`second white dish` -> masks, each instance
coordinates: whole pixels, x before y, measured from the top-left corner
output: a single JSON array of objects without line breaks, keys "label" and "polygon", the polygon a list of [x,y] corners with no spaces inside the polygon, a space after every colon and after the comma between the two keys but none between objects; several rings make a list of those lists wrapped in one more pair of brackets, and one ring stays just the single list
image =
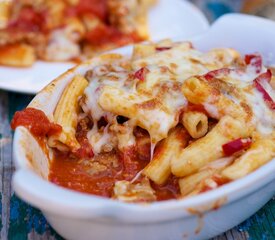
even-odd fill
[{"label": "second white dish", "polygon": [[[200,11],[200,10],[190,3],[182,0],[159,0],[158,4],[149,12],[149,27],[152,38],[152,40],[158,40],[163,38],[181,36],[181,39],[185,39],[202,33],[209,28],[209,24],[204,15]],[[76,64],[68,62],[61,63],[37,61],[31,68],[20,68],[4,67],[0,66],[0,89],[29,94],[35,94],[55,78]]]}]

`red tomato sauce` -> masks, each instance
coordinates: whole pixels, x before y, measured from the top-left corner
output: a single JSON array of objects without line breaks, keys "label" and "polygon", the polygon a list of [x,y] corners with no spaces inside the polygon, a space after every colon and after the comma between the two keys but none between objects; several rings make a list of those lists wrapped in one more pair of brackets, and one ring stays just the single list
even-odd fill
[{"label": "red tomato sauce", "polygon": [[11,122],[11,127],[14,131],[17,126],[23,126],[27,128],[34,136],[39,138],[42,137],[58,134],[61,132],[62,128],[59,124],[51,123],[43,111],[33,108],[26,108],[25,110],[19,111],[16,112]]},{"label": "red tomato sauce", "polygon": [[113,193],[113,188],[116,181],[121,180],[130,180],[141,170],[145,167],[144,162],[137,161],[132,154],[133,154],[133,148],[131,148],[122,153],[114,152],[100,154],[91,159],[78,159],[71,155],[58,152],[55,152],[55,156],[50,169],[49,180],[54,183],[74,190],[106,197],[111,197]]},{"label": "red tomato sauce", "polygon": [[66,15],[71,16],[81,16],[87,14],[91,14],[96,16],[102,20],[103,22],[107,21],[108,10],[107,7],[107,0],[80,0],[76,6],[68,7],[66,10]]},{"label": "red tomato sauce", "polygon": [[134,42],[138,42],[142,40],[142,39],[137,36],[138,35],[134,33],[128,34],[124,34],[122,33],[117,29],[115,27],[102,24],[97,27],[91,31],[86,33],[85,40],[91,44],[93,45],[97,45],[101,46],[105,45],[109,43],[113,43],[119,46],[121,46]]},{"label": "red tomato sauce", "polygon": [[[49,180],[54,183],[61,186],[78,191],[105,197],[112,197],[113,193],[113,188],[116,181],[123,180],[131,181],[138,173],[146,167],[150,160],[150,145],[147,140],[147,132],[140,130],[135,133],[138,145],[126,148],[123,152],[113,150],[111,153],[104,153],[94,156],[90,145],[86,136],[87,132],[93,124],[84,118],[77,126],[76,138],[82,146],[79,153],[64,153],[54,150],[54,158],[50,167]],[[16,112],[11,122],[12,130],[19,126],[23,126],[29,129],[32,134],[39,140],[47,136],[60,133],[62,129],[58,124],[51,123],[43,111],[33,108],[27,108],[21,111]],[[151,182],[151,186],[155,190],[158,201],[176,198],[179,196],[179,189],[176,177],[170,177],[166,184],[160,186]],[[141,176],[135,182],[140,182],[143,177]],[[156,152],[162,151],[157,148]]]},{"label": "red tomato sauce", "polygon": [[79,158],[90,158],[94,156],[94,154],[92,148],[92,147],[89,142],[87,136],[88,130],[91,129],[92,125],[92,123],[90,119],[88,118],[84,118],[78,122],[76,133],[76,138],[78,142],[79,142],[81,146],[74,155]]},{"label": "red tomato sauce", "polygon": [[96,16],[103,22],[94,29],[86,33],[85,40],[92,45],[101,46],[112,43],[116,44],[118,46],[122,46],[130,43],[137,42],[143,40],[138,35],[134,33],[128,34],[124,34],[114,27],[109,24],[108,17],[108,13],[107,0],[80,0],[77,6],[69,7],[66,11],[66,15],[83,17],[85,15]]},{"label": "red tomato sauce", "polygon": [[[104,46],[110,44],[115,44],[116,47],[122,46],[127,44],[141,41],[146,39],[142,39],[135,33],[125,34],[118,30],[115,26],[111,26],[108,19],[108,11],[107,0],[80,0],[77,5],[73,6],[66,6],[63,12],[64,18],[69,17],[77,17],[81,19],[85,16],[89,16],[99,18],[101,22],[96,28],[86,33],[82,40],[92,45],[99,46]],[[9,23],[7,30],[12,33],[17,32],[24,32],[28,33],[31,32],[48,33],[53,29],[48,29],[47,24],[47,19],[50,17],[46,8],[42,10],[36,10],[30,6],[24,6],[20,11],[16,19],[12,19]],[[60,26],[55,27],[62,27],[64,23],[60,23]]]},{"label": "red tomato sauce", "polygon": [[[50,169],[49,180],[58,185],[78,191],[86,193],[93,194],[105,197],[112,197],[113,193],[113,188],[116,181],[125,180],[131,181],[150,161],[150,144],[147,143],[146,137],[147,133],[141,130],[135,133],[137,142],[136,146],[129,147],[122,152],[113,150],[111,153],[102,153],[93,157],[79,159],[75,154],[55,152],[54,159],[51,164]],[[156,196],[158,201],[176,198],[179,196],[179,189],[177,179],[174,177],[170,177],[165,185],[159,186],[151,182],[151,186],[155,190]],[[78,140],[85,135],[87,128],[85,127],[91,124],[87,121],[81,123],[82,127],[78,126],[76,135]],[[144,176],[140,176],[135,182],[136,183],[140,182]]]},{"label": "red tomato sauce", "polygon": [[[78,191],[85,193],[93,194],[105,197],[112,197],[113,193],[113,188],[116,181],[123,180],[132,180],[140,170],[141,171],[148,163],[148,162],[137,159],[133,153],[133,149],[130,150],[123,153],[116,153],[114,152],[106,154],[101,154],[96,156],[92,159],[84,159],[80,160],[68,154],[56,152],[50,168],[49,180],[57,185]],[[176,177],[170,177],[166,184],[160,186],[151,182],[151,185],[155,191],[158,201],[173,199],[179,196],[179,189]],[[94,165],[105,163],[106,169],[103,168],[99,171],[94,170]],[[139,182],[142,179],[139,179],[135,182]],[[107,161],[110,164],[106,164]]]},{"label": "red tomato sauce", "polygon": [[178,178],[175,178],[177,177],[171,175],[165,184],[161,185],[158,185],[152,182],[151,181],[151,185],[155,191],[156,192],[157,200],[160,201],[166,200],[173,199],[180,197],[180,191],[178,183]]},{"label": "red tomato sauce", "polygon": [[41,12],[33,11],[35,10],[31,7],[25,7],[23,8],[22,8],[17,18],[18,19],[13,20],[9,23],[8,28],[10,30],[16,31],[31,32],[38,32],[46,30],[44,28],[46,20],[46,12],[42,11]]},{"label": "red tomato sauce", "polygon": [[[106,154],[99,156],[95,157],[93,162],[85,159],[81,160],[74,158],[68,154],[63,154],[59,152],[55,152],[55,157],[51,165],[50,169],[49,180],[54,183],[58,185],[78,191],[97,195],[107,197],[111,197],[114,184],[118,180],[122,180],[123,164],[121,160],[117,159],[114,153],[110,154]],[[98,164],[102,163],[101,158],[105,158],[107,162],[108,160],[113,163],[116,159],[116,164],[112,168],[108,168],[108,164],[104,165],[106,168],[105,170],[103,166],[101,171],[95,171],[96,166],[95,162]]]}]

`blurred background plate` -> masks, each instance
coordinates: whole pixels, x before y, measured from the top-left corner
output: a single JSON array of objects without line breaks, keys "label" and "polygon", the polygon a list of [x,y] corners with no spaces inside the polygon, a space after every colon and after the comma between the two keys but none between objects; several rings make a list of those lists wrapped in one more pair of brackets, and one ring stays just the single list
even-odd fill
[{"label": "blurred background plate", "polygon": [[[154,40],[171,37],[180,36],[182,40],[202,33],[208,29],[209,25],[208,21],[198,8],[186,1],[180,0],[159,0],[159,3],[149,12],[149,26],[151,37]],[[74,63],[66,62],[62,63],[58,62],[47,62],[37,61],[32,67],[26,68],[0,67],[0,89],[23,93],[34,94],[36,93],[55,78],[70,68],[74,66]]]}]

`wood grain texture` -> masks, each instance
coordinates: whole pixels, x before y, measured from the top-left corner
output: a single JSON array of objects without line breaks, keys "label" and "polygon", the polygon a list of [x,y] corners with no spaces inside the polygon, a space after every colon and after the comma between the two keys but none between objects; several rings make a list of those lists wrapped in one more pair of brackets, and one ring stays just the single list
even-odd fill
[{"label": "wood grain texture", "polygon": [[[15,111],[22,109],[28,104],[32,97],[30,96],[4,92],[0,90],[0,164],[0,198],[1,202],[0,207],[2,217],[0,222],[1,240],[9,239],[16,240],[22,240],[26,239],[31,240],[60,240],[62,239],[49,225],[40,211],[30,206],[14,195],[11,186],[11,177],[14,170],[14,167],[12,163],[12,131],[10,130],[9,123]],[[231,230],[217,237],[213,238],[213,240],[253,240],[262,239],[271,240],[275,239],[275,198],[268,203],[268,204],[252,217],[243,223]]]},{"label": "wood grain texture", "polygon": [[5,239],[9,225],[9,221],[8,220],[10,215],[9,212],[10,207],[11,185],[11,179],[13,168],[12,160],[11,157],[12,153],[11,142],[12,134],[9,125],[9,119],[8,115],[9,111],[9,107],[8,94],[1,91],[0,105],[1,103],[0,110],[0,134],[1,138],[0,143],[0,153],[1,171],[0,169],[1,179],[2,211],[2,222],[1,239]]}]

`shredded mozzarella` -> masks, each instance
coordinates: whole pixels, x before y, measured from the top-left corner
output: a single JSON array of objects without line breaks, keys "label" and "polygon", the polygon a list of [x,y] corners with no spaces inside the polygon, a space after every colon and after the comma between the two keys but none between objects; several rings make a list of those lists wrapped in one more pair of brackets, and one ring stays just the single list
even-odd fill
[{"label": "shredded mozzarella", "polygon": [[256,129],[262,134],[271,134],[275,126],[275,112],[270,109],[267,105],[263,98],[262,94],[256,89],[254,89],[250,92],[246,92],[246,98],[248,103],[251,107],[253,112],[253,122],[256,126]]},{"label": "shredded mozzarella", "polygon": [[[167,137],[169,130],[174,127],[179,123],[179,113],[187,106],[188,102],[182,92],[181,88],[184,81],[188,78],[195,75],[203,75],[212,70],[227,67],[233,70],[229,74],[223,77],[222,81],[229,86],[229,90],[225,89],[221,91],[225,96],[239,106],[245,101],[250,106],[253,113],[252,122],[260,133],[265,134],[269,134],[274,129],[274,113],[268,107],[260,93],[255,88],[252,92],[244,89],[251,87],[255,78],[260,74],[266,71],[266,67],[262,67],[261,72],[257,74],[254,67],[249,65],[246,69],[243,68],[237,69],[235,65],[235,60],[240,57],[237,52],[231,49],[215,49],[207,53],[202,53],[191,48],[189,44],[184,43],[180,44],[176,44],[170,49],[158,52],[149,56],[137,59],[132,61],[132,65],[129,68],[129,59],[111,64],[98,66],[92,69],[92,76],[88,78],[90,82],[84,93],[84,100],[82,106],[83,111],[92,117],[94,123],[94,127],[88,134],[88,138],[96,154],[101,152],[105,144],[109,141],[115,142],[117,148],[121,150],[135,144],[135,138],[133,134],[134,128],[137,126],[144,128],[149,132],[151,140],[151,159],[152,159],[155,147],[158,142]],[[120,125],[124,128],[125,132],[114,132],[115,126],[119,125],[115,120],[118,114],[106,111],[99,104],[99,100],[103,91],[107,87],[111,87],[116,90],[112,92],[125,97],[134,107],[131,116],[123,116],[131,119],[125,124]],[[205,109],[212,118],[220,119],[221,115],[218,108],[211,102],[212,94],[203,104]],[[97,123],[103,116],[108,123],[103,132],[97,128]],[[135,78],[135,73],[146,66],[146,70],[142,79]],[[270,86],[264,86],[274,101],[274,92]],[[115,96],[108,101],[115,101]],[[232,91],[232,87],[236,86],[235,91]]]}]

